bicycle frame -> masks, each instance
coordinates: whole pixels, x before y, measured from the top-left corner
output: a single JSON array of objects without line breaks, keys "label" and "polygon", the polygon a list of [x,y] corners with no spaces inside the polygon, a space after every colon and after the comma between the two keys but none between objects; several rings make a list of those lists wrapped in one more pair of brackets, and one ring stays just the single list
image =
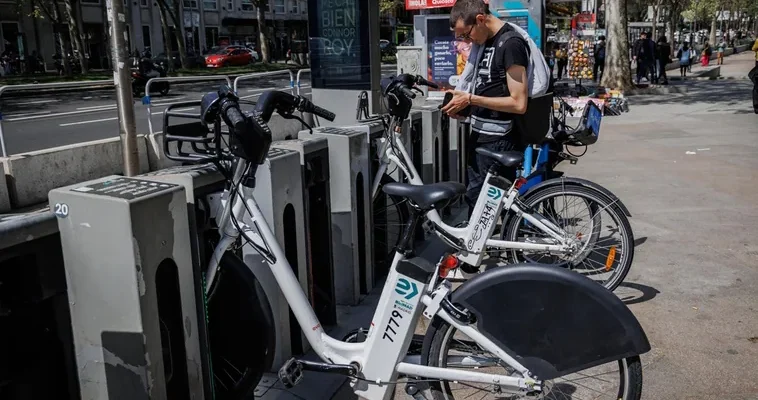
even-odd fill
[{"label": "bicycle frame", "polygon": [[[521,209],[516,202],[519,191],[515,186],[495,188],[485,183],[477,201],[471,220],[482,222],[483,213],[488,210],[483,207],[491,201],[488,197],[488,190],[506,190],[505,194],[501,196],[499,204],[491,206],[497,208],[495,216],[500,215],[500,210],[505,209],[522,215],[524,219],[549,235],[560,244],[540,244],[489,239],[496,224],[487,224],[487,229],[491,228],[485,242],[476,250],[472,247],[462,248],[460,244],[455,242],[455,238],[471,238],[482,228],[482,224],[470,224],[465,228],[457,228],[449,226],[443,222],[437,210],[429,210],[426,215],[438,236],[456,249],[469,253],[461,256],[461,260],[473,265],[479,265],[483,257],[482,248],[515,249],[535,251],[544,251],[561,254],[571,251],[571,247],[565,243],[566,234],[563,230],[540,215],[534,215]],[[394,118],[390,128],[391,135],[382,137],[378,152],[380,164],[372,186],[372,200],[378,195],[381,178],[387,170],[389,164],[394,163],[405,175],[410,183],[414,185],[424,185],[402,142],[397,139],[397,135],[402,133],[396,132],[397,122]],[[490,182],[494,176],[489,171],[484,182]],[[399,156],[393,151],[393,147],[399,152]]]},{"label": "bicycle frame", "polygon": [[[353,379],[353,390],[367,400],[382,400],[389,399],[394,389],[394,381],[400,373],[425,379],[459,381],[499,385],[502,390],[522,394],[530,390],[539,390],[540,383],[532,379],[527,369],[472,326],[460,323],[439,306],[449,287],[444,280],[438,287],[440,291],[429,291],[428,282],[422,282],[398,272],[396,267],[406,260],[402,254],[396,253],[386,281],[365,342],[359,343],[347,343],[332,338],[323,329],[284,254],[252,194],[252,190],[239,185],[233,198],[229,199],[229,189],[225,190],[225,204],[218,220],[221,240],[216,247],[206,272],[206,293],[212,286],[221,256],[240,235],[232,220],[233,216],[254,247],[267,262],[277,283],[315,353],[325,362],[346,365],[354,364],[360,366],[360,379]],[[438,316],[469,337],[479,345],[522,374],[523,378],[410,364],[402,361],[408,349],[423,306],[426,310],[425,316],[430,319]],[[239,161],[232,182],[239,182],[245,171],[247,162]],[[436,281],[436,270],[431,282]],[[248,210],[251,215],[245,219]]]}]

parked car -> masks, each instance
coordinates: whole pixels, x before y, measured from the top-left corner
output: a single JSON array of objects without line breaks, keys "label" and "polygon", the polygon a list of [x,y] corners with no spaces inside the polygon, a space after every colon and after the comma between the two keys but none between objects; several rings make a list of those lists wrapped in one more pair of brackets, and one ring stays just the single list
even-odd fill
[{"label": "parked car", "polygon": [[254,57],[251,51],[241,46],[228,46],[210,53],[205,57],[206,66],[210,68],[219,68],[229,66],[238,66],[247,65],[253,63]]}]

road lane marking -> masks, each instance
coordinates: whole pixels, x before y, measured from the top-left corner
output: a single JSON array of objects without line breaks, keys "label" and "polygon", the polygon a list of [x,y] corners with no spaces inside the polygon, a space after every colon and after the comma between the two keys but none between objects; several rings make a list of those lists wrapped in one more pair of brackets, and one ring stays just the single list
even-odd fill
[{"label": "road lane marking", "polygon": [[26,102],[18,103],[14,103],[17,105],[24,105],[43,104],[57,102],[61,101],[57,99],[51,99],[49,100],[39,100]]},{"label": "road lane marking", "polygon": [[92,106],[84,107],[78,107],[77,110],[93,110],[103,108],[115,108],[116,106],[116,104],[111,104],[107,105]]},{"label": "road lane marking", "polygon": [[177,100],[184,99],[188,96],[182,96],[180,97],[164,100],[165,101],[170,101],[167,103],[154,103],[150,105],[156,106],[169,105],[177,103],[179,103],[174,101]]},{"label": "road lane marking", "polygon": [[112,111],[116,108],[101,108],[99,109],[83,110],[66,112],[54,114],[28,116],[17,118],[8,119],[7,122],[14,122],[40,118],[49,118],[62,116],[75,115],[97,112],[108,111]]},{"label": "road lane marking", "polygon": [[263,93],[259,93],[257,94],[253,94],[245,96],[240,97],[240,99],[246,99],[252,97],[261,96],[262,94]]},{"label": "road lane marking", "polygon": [[41,112],[21,113],[10,114],[6,114],[5,117],[18,117],[34,115],[38,116],[50,114],[53,112],[51,111],[43,111]]},{"label": "road lane marking", "polygon": [[59,124],[59,127],[64,127],[69,126],[86,124],[93,123],[109,121],[113,121],[118,119],[118,117],[115,117],[111,118],[107,118],[95,120],[81,121],[69,123],[61,124]]},{"label": "road lane marking", "polygon": [[[198,107],[191,107],[189,108],[184,108],[172,110],[172,111],[179,112],[186,111],[190,111]],[[162,114],[165,112],[163,111],[159,111],[157,112],[152,112],[151,115],[155,115]]]},{"label": "road lane marking", "polygon": [[[286,86],[279,89],[278,89],[274,87],[270,88],[261,88],[247,89],[247,92],[263,91],[276,90],[288,89],[292,89],[294,88],[290,86]],[[311,85],[306,85],[308,84],[304,85],[299,86],[302,88],[308,87]]]}]

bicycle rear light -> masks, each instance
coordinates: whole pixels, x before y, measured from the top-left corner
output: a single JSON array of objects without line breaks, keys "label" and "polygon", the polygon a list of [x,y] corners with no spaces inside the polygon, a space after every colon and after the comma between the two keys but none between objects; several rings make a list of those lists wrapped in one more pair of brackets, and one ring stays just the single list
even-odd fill
[{"label": "bicycle rear light", "polygon": [[455,255],[451,254],[446,254],[440,262],[439,271],[439,278],[445,279],[451,271],[455,270],[459,265],[459,260]]}]

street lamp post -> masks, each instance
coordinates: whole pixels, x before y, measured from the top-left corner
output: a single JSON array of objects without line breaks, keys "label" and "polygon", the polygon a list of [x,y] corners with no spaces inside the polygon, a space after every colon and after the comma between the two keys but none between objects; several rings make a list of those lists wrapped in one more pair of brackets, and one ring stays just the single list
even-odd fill
[{"label": "street lamp post", "polygon": [[128,63],[126,44],[126,15],[122,0],[106,0],[110,25],[110,36],[114,75],[114,83],[116,91],[118,117],[123,159],[123,171],[125,176],[136,176],[139,172],[139,159],[136,134],[136,127],[130,71]]}]

